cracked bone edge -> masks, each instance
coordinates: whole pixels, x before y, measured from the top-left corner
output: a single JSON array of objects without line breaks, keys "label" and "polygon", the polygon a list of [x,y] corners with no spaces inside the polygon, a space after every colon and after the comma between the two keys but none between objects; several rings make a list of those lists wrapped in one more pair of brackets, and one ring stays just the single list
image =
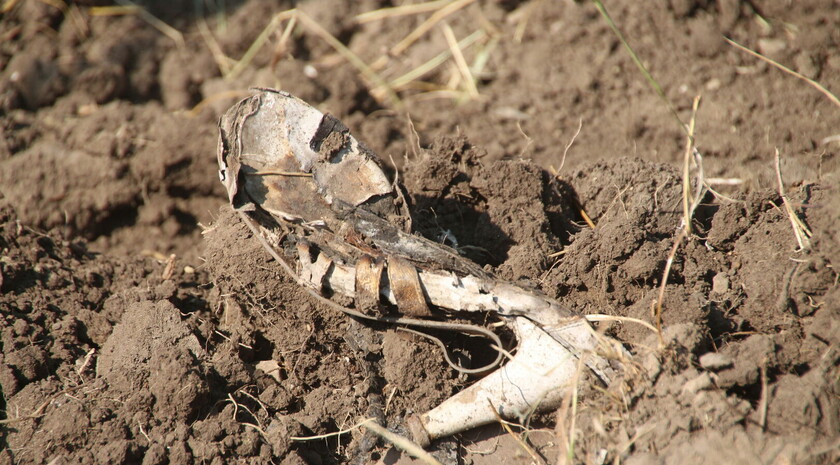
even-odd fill
[{"label": "cracked bone edge", "polygon": [[[223,116],[224,133],[232,141],[230,150],[226,151],[220,148],[219,157],[220,175],[233,201],[233,197],[239,188],[237,184],[238,171],[247,158],[247,165],[257,172],[292,154],[303,173],[312,173],[320,193],[329,204],[336,199],[355,206],[375,196],[393,193],[393,188],[385,173],[350,133],[346,134],[348,142],[331,161],[324,161],[319,153],[314,151],[310,145],[325,119],[324,113],[286,92],[259,88],[259,92],[241,101]],[[243,140],[247,141],[248,154],[239,153]],[[232,168],[236,173],[227,173]],[[280,212],[284,216],[295,216]]]},{"label": "cracked bone edge", "polygon": [[425,448],[433,440],[497,421],[497,417],[493,409],[497,409],[499,415],[506,418],[518,418],[531,411],[557,408],[576,378],[576,370],[580,369],[575,356],[531,321],[522,317],[516,317],[514,327],[520,342],[516,355],[505,365],[466,389],[451,397],[427,413],[408,418],[408,427],[415,441]]}]

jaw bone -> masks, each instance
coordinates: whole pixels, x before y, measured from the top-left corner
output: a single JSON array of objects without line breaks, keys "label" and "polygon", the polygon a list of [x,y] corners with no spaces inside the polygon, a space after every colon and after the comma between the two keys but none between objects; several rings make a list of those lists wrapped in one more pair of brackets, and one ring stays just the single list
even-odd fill
[{"label": "jaw bone", "polygon": [[[232,107],[221,119],[218,158],[221,178],[233,207],[241,213],[261,242],[299,284],[306,286],[320,299],[341,308],[319,294],[327,290],[355,299],[356,310],[344,308],[344,312],[357,317],[402,324],[440,328],[448,323],[404,317],[371,316],[358,311],[381,299],[418,318],[429,316],[427,304],[459,312],[493,312],[513,330],[519,343],[515,356],[506,364],[429,412],[408,419],[416,441],[423,443],[497,420],[497,416],[512,418],[529,411],[556,408],[584,365],[605,384],[616,374],[608,359],[596,352],[622,353],[622,349],[595,333],[582,317],[574,315],[554,300],[497,279],[450,248],[409,233],[410,219],[399,187],[388,182],[374,155],[355,140],[338,120],[283,92],[263,90]],[[385,270],[389,279],[381,279]]]}]

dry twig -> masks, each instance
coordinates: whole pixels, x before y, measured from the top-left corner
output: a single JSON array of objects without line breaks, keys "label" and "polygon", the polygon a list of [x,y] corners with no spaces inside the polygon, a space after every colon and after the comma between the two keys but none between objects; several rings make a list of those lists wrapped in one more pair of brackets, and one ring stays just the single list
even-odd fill
[{"label": "dry twig", "polygon": [[251,91],[241,90],[231,90],[216,93],[206,97],[193,107],[187,114],[190,117],[195,117],[207,106],[217,101],[232,98],[241,98],[250,95]]}]

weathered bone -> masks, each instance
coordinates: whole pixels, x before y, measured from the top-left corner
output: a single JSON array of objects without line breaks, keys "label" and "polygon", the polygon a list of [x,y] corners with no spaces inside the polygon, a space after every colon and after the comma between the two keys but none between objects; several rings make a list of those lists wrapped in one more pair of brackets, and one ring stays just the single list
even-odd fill
[{"label": "weathered bone", "polygon": [[[408,233],[410,221],[398,187],[389,184],[374,155],[353,138],[342,123],[284,92],[264,90],[232,107],[220,121],[219,173],[232,205],[241,212],[250,211],[261,226],[259,230],[250,225],[274,258],[296,262],[298,282],[320,292],[326,289],[353,298],[357,309],[367,311],[383,298],[411,316],[430,316],[429,304],[444,310],[494,312],[513,330],[520,344],[514,357],[507,364],[429,412],[410,420],[417,441],[423,442],[496,420],[496,413],[509,417],[536,407],[555,408],[581,361],[605,383],[613,377],[613,366],[596,352],[606,339],[594,333],[585,320],[572,314],[552,299],[496,279],[448,247]],[[296,246],[297,258],[283,253],[281,237]],[[382,317],[388,321],[415,321],[419,320]],[[274,221],[266,221],[260,210],[268,212]],[[429,327],[446,323],[428,322]]]},{"label": "weathered bone", "polygon": [[[475,384],[460,392],[429,412],[408,418],[408,426],[415,441],[425,446],[433,440],[488,423],[488,419],[495,419],[497,414],[505,418],[521,418],[539,407],[544,410],[557,408],[573,383],[576,372],[580,367],[577,359],[553,338],[527,318],[514,318],[515,329],[520,343],[517,354],[505,365]],[[585,325],[585,321],[578,321],[573,327]]]}]

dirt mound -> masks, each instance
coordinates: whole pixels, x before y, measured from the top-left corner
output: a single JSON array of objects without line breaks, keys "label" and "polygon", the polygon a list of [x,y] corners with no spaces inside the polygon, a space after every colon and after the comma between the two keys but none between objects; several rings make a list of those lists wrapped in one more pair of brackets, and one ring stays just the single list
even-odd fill
[{"label": "dirt mound", "polygon": [[[444,18],[473,77],[452,57],[448,29],[440,22],[401,52],[395,46],[432,16],[432,11],[377,19],[360,15],[395,2],[302,2],[300,10],[352,51],[396,91],[399,105],[301,19],[281,46],[284,26],[262,37],[263,27],[293,3],[252,0],[240,2],[145,2],[172,30],[148,22],[135,10],[96,9],[93,2],[4,2],[0,35],[0,463],[408,463],[398,450],[355,425],[369,417],[402,434],[406,415],[425,411],[474,381],[452,371],[430,341],[389,327],[359,323],[317,303],[285,276],[227,207],[215,160],[218,116],[253,86],[279,87],[335,115],[388,163],[410,194],[415,232],[450,246],[503,279],[557,298],[572,311],[657,322],[655,310],[663,275],[682,219],[682,155],[686,137],[592,4],[585,2],[505,1],[462,2]],[[677,116],[688,121],[692,96],[702,94],[696,137],[707,179],[721,195],[706,195],[695,215],[691,234],[674,254],[662,304],[662,336],[630,320],[597,323],[636,354],[624,377],[606,393],[586,391],[576,408],[524,418],[513,436],[493,426],[436,442],[432,451],[443,463],[553,462],[573,452],[576,462],[837,463],[840,422],[840,294],[836,268],[840,260],[840,177],[837,136],[840,111],[813,88],[725,44],[728,36],[833,89],[840,89],[840,16],[822,1],[758,5],[751,1],[670,1],[653,10],[637,1],[609,1],[610,13],[674,105]],[[789,203],[811,233],[809,248],[799,250],[771,160],[777,147]],[[442,335],[449,346],[467,358],[475,348],[461,337]],[[266,45],[245,55],[258,38],[268,37]]]}]

